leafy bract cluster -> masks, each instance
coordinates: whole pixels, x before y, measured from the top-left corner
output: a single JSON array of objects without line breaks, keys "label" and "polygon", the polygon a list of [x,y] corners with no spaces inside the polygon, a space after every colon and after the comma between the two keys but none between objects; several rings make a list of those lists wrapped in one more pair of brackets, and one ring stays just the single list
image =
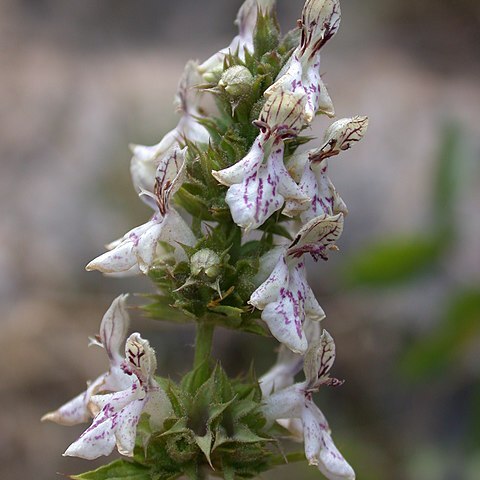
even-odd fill
[{"label": "leafy bract cluster", "polygon": [[265,421],[260,407],[261,401],[261,392],[257,383],[253,378],[249,380],[229,380],[222,368],[218,364],[206,380],[202,366],[187,374],[178,385],[171,381],[165,381],[163,386],[173,406],[172,415],[165,420],[163,433],[151,434],[147,449],[139,449],[135,459],[140,463],[150,466],[152,472],[160,478],[171,478],[182,474],[197,479],[203,467],[207,464],[213,472],[228,478],[252,478],[270,467],[269,460],[273,455],[270,446],[272,438],[264,433]]},{"label": "leafy bract cluster", "polygon": [[[130,460],[120,460],[72,479],[107,479],[166,480],[185,476],[194,479],[212,475],[230,479],[252,478],[289,458],[279,449],[281,436],[289,436],[304,443],[304,457],[330,480],[354,480],[354,472],[334,444],[327,421],[312,399],[314,393],[327,386],[340,386],[343,382],[329,376],[335,357],[334,339],[320,327],[324,312],[307,281],[307,258],[327,260],[343,231],[347,208],[328,176],[328,160],[360,141],[367,128],[367,117],[339,119],[328,128],[319,147],[305,151],[301,147],[312,139],[305,134],[318,114],[334,116],[334,107],[320,74],[320,51],[340,27],[339,0],[306,0],[298,27],[282,37],[274,12],[274,0],[245,0],[237,15],[238,34],[230,44],[202,63],[187,62],[174,102],[181,120],[154,146],[132,145],[131,176],[140,198],[153,210],[150,219],[107,246],[107,251],[90,262],[86,268],[117,276],[147,274],[159,290],[142,309],[150,317],[164,321],[195,322],[197,333],[194,367],[179,381],[155,376],[156,360],[154,349],[137,332],[127,337],[129,322],[125,295],[117,298],[104,316],[98,337],[92,342],[106,350],[110,368],[87,387],[85,391],[43,419],[70,425],[92,420],[91,426],[66,450],[65,455],[91,459],[110,454],[115,448]],[[275,337],[281,344],[276,365],[257,381],[253,374],[232,380],[209,356],[215,326]],[[214,95],[216,111],[208,115],[200,103],[205,95]],[[295,376],[303,369],[306,381],[295,383]]]}]

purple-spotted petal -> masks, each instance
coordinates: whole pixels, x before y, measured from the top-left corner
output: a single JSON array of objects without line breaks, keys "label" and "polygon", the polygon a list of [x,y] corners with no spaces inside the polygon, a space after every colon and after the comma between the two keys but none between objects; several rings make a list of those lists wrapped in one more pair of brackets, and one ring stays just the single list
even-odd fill
[{"label": "purple-spotted petal", "polygon": [[175,257],[178,261],[185,256],[181,244],[192,246],[195,242],[195,237],[186,223],[174,209],[170,209],[163,218],[158,214],[145,224],[132,230],[125,235],[120,242],[116,244],[115,248],[101,255],[89,263],[86,267],[87,271],[96,270],[106,273],[128,272],[133,270],[136,264],[142,273],[146,274],[160,255],[159,241],[165,242],[173,246],[175,250]]},{"label": "purple-spotted petal", "polygon": [[267,160],[266,164],[260,166],[257,171],[253,170],[245,176],[242,182],[231,186],[226,194],[226,201],[230,208],[232,217],[236,224],[246,229],[258,228],[275,212],[282,208],[286,198],[295,198],[300,201],[308,201],[289,175],[283,163],[283,143],[275,145]]},{"label": "purple-spotted petal", "polygon": [[267,324],[274,337],[294,352],[304,353],[307,349],[309,340],[316,338],[315,329],[309,328],[311,339],[306,336],[303,326],[307,318],[311,321],[319,321],[325,317],[325,313],[317,301],[306,279],[305,261],[296,259],[288,261],[284,253],[279,258],[275,267],[270,275],[255,291],[248,302],[263,311],[261,317]]},{"label": "purple-spotted petal", "polygon": [[[111,454],[116,444],[122,449],[121,454],[132,455],[136,434],[136,429],[146,396],[144,391],[140,389],[138,383],[134,383],[130,389],[115,393],[92,397],[92,403],[96,404],[100,411],[93,420],[92,425],[65,451],[64,456],[74,456],[86,459],[93,459]],[[125,447],[132,445],[132,450],[128,451]]]},{"label": "purple-spotted petal", "polygon": [[280,294],[280,290],[288,284],[290,273],[283,253],[278,260],[276,265],[267,279],[254,291],[248,302],[257,308],[262,310],[270,303],[275,302]]},{"label": "purple-spotted petal", "polygon": [[303,263],[299,261],[299,265],[290,270],[289,280],[287,284],[281,288],[278,297],[276,301],[268,304],[262,312],[262,318],[267,324],[273,336],[282,343],[295,352],[302,353],[306,352],[308,345],[308,341],[303,330],[303,326],[306,316],[305,308],[306,288],[307,284],[303,275],[302,267]]},{"label": "purple-spotted petal", "polygon": [[355,480],[355,474],[353,470],[343,457],[334,444],[331,436],[329,427],[324,415],[311,400],[307,400],[303,411],[302,418],[304,430],[305,454],[310,465],[314,465],[330,480]]},{"label": "purple-spotted petal", "polygon": [[[307,275],[305,263],[306,262],[302,261],[295,264],[295,268],[298,273],[298,278],[302,283],[305,294],[304,305],[305,313],[305,317],[314,322],[318,322],[324,319],[326,315],[324,311],[318,302],[313,292],[306,279]],[[310,336],[306,338],[310,339],[308,340],[315,338]],[[315,329],[315,327],[311,327],[311,331]]]},{"label": "purple-spotted petal", "polygon": [[97,378],[94,382],[90,383],[86,390],[65,404],[55,411],[45,414],[41,419],[41,421],[51,421],[61,425],[71,426],[86,422],[90,420],[92,416],[88,408],[88,406],[91,396],[99,390],[101,386],[103,386],[106,374],[103,374]]},{"label": "purple-spotted petal", "polygon": [[307,105],[308,113],[312,115],[312,120],[315,115],[320,113],[331,117],[335,117],[335,110],[330,96],[321,76],[320,69],[320,54],[318,53],[311,58],[308,62],[303,61],[302,64],[303,68],[302,77],[303,84],[307,98]]},{"label": "purple-spotted petal", "polygon": [[224,185],[229,186],[243,182],[246,177],[256,174],[261,164],[263,163],[265,154],[263,136],[259,135],[254,142],[247,155],[240,161],[228,168],[218,171],[212,171],[212,174],[217,181]]},{"label": "purple-spotted petal", "polygon": [[115,430],[116,445],[119,453],[126,456],[133,456],[133,452],[135,445],[137,426],[145,406],[148,401],[148,397],[141,399],[137,399],[131,402],[123,409],[118,417],[118,423]]}]

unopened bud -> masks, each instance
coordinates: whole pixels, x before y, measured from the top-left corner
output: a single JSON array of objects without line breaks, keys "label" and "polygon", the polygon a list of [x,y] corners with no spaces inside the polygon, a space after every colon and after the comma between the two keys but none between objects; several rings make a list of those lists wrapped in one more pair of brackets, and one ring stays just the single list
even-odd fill
[{"label": "unopened bud", "polygon": [[194,276],[198,276],[202,271],[210,278],[214,278],[218,276],[220,269],[221,260],[218,254],[213,251],[209,249],[202,249],[194,254],[191,259],[190,263],[191,273]]},{"label": "unopened bud", "polygon": [[244,66],[237,65],[229,68],[223,73],[218,85],[226,91],[230,96],[237,98],[247,94],[251,90],[254,80],[254,79],[250,71]]}]

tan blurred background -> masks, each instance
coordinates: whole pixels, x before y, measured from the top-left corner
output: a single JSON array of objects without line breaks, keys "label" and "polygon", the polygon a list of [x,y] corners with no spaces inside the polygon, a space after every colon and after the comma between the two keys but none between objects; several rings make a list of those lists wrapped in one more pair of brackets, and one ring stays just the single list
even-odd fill
[{"label": "tan blurred background", "polygon": [[[339,117],[368,114],[371,124],[365,141],[331,164],[331,177],[350,209],[340,252],[310,276],[328,316],[323,325],[335,336],[339,355],[334,374],[348,381],[342,389],[324,392],[317,398],[332,426],[337,444],[356,468],[359,480],[478,480],[480,476],[480,194],[480,54],[480,7],[476,0],[426,0],[412,3],[390,0],[343,0],[342,29],[324,51],[322,69]],[[179,76],[188,58],[203,59],[228,44],[235,31],[232,24],[240,0],[167,1],[87,0],[72,2],[57,0],[0,0],[0,362],[1,368],[0,479],[53,479],[57,473],[78,473],[99,464],[61,458],[61,453],[83,430],[39,423],[40,416],[81,391],[85,382],[105,369],[103,352],[87,348],[87,336],[96,333],[103,313],[116,293],[149,291],[146,279],[116,280],[83,271],[84,265],[102,251],[102,245],[146,220],[148,214],[130,187],[128,142],[155,144],[176,121],[171,104]],[[160,373],[175,376],[187,369],[192,353],[192,330],[145,321],[133,310],[133,327],[151,338],[158,351]],[[218,330],[215,351],[233,373],[249,367],[252,355],[260,373],[272,363],[274,342]],[[280,21],[286,32],[300,15],[302,0],[278,0]],[[298,465],[277,470],[285,477],[320,478],[318,471]],[[312,133],[320,136],[328,122],[319,118]]]}]

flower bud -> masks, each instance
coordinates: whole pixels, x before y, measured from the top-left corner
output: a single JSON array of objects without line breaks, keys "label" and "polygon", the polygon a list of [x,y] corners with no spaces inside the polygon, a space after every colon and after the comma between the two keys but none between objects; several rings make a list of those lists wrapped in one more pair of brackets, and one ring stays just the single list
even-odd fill
[{"label": "flower bud", "polygon": [[227,69],[223,74],[218,85],[223,89],[231,96],[237,98],[246,94],[251,90],[254,80],[250,71],[244,66],[237,65]]},{"label": "flower bud", "polygon": [[220,268],[221,260],[218,254],[213,251],[209,249],[202,249],[194,254],[191,259],[190,266],[192,275],[196,276],[200,275],[203,271],[208,277],[213,279],[218,276],[220,272]]},{"label": "flower bud", "polygon": [[272,91],[268,97],[260,113],[259,120],[253,123],[263,131],[270,131],[275,137],[282,138],[292,137],[298,135],[303,127],[308,123],[304,113],[306,101],[306,97],[280,88]]},{"label": "flower bud", "polygon": [[340,7],[339,0],[306,0],[302,14],[302,29],[301,50],[303,54],[309,48],[311,56],[316,53],[325,43],[335,35],[339,27],[340,21]]}]

